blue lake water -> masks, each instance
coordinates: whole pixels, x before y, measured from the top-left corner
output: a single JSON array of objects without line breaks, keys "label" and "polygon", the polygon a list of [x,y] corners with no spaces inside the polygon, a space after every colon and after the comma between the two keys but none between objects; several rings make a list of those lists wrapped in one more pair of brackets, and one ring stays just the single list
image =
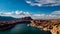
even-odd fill
[{"label": "blue lake water", "polygon": [[52,34],[49,32],[44,31],[37,29],[39,28],[28,26],[27,27],[27,23],[23,23],[19,24],[15,25],[16,26],[11,29],[4,31],[0,31],[0,34]]}]

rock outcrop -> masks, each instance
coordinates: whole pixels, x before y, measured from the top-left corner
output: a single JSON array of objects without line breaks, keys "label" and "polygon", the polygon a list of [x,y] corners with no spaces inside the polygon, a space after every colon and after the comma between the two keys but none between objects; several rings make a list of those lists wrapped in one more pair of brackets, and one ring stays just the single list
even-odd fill
[{"label": "rock outcrop", "polygon": [[0,30],[6,30],[11,28],[17,24],[21,23],[26,22],[30,23],[32,19],[30,18],[32,17],[25,17],[23,18],[22,18],[14,20],[4,21],[0,21]]},{"label": "rock outcrop", "polygon": [[28,25],[35,27],[36,27],[45,31],[49,31],[53,34],[60,34],[60,20],[58,19],[52,19],[50,20],[35,20],[30,22],[33,22]]}]

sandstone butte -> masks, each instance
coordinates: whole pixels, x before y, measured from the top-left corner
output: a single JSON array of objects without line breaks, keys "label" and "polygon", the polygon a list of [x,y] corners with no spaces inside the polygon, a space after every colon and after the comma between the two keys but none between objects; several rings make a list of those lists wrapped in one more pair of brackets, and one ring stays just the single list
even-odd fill
[{"label": "sandstone butte", "polygon": [[49,31],[53,34],[60,34],[60,19],[53,19],[49,20],[37,20],[31,21],[31,23],[27,25],[31,26],[36,27],[45,31]]}]

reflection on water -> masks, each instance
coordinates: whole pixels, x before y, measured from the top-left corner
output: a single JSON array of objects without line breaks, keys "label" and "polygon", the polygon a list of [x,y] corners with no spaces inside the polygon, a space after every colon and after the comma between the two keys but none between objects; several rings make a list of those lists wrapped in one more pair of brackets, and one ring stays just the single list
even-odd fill
[{"label": "reflection on water", "polygon": [[22,24],[17,24],[14,28],[4,31],[0,31],[0,34],[51,34],[49,32],[43,31],[38,29],[34,27],[27,26],[27,23],[20,23]]}]

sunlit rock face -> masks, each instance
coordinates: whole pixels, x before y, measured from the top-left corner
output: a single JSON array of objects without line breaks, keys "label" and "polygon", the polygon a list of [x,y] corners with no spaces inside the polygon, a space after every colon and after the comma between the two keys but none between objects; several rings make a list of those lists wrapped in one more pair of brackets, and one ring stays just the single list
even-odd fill
[{"label": "sunlit rock face", "polygon": [[39,20],[31,21],[33,22],[28,25],[35,27],[36,27],[45,31],[49,31],[53,34],[60,34],[60,20],[58,19],[52,19],[50,20]]}]

